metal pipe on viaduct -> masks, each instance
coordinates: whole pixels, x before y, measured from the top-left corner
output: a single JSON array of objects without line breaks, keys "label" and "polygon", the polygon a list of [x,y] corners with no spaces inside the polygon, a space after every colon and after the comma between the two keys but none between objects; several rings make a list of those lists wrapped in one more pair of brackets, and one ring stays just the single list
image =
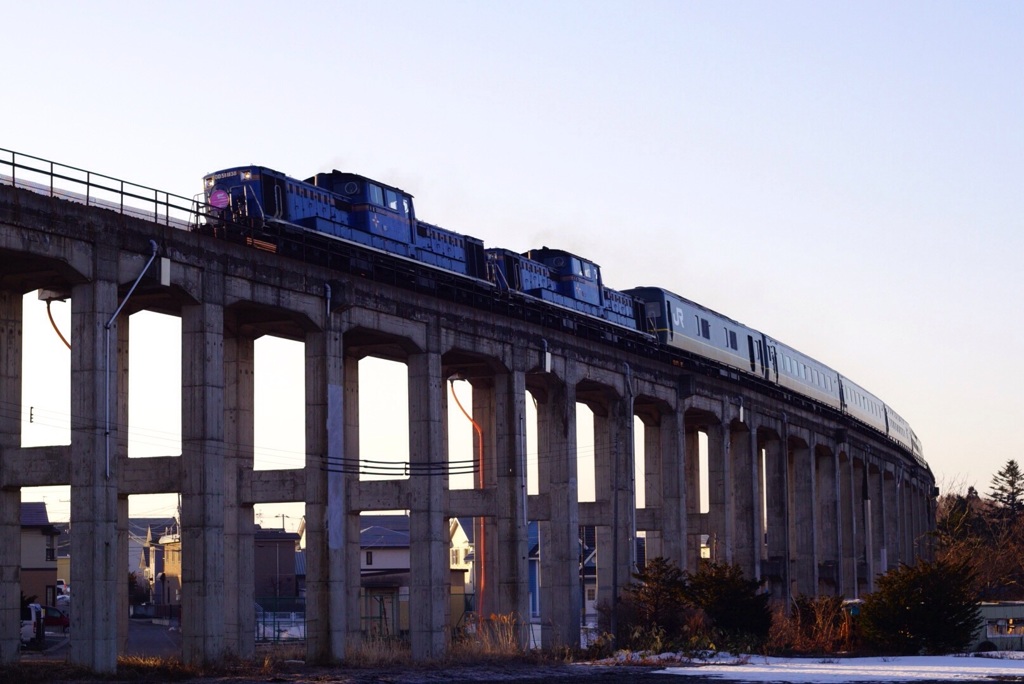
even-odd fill
[{"label": "metal pipe on viaduct", "polygon": [[[20,488],[70,484],[74,597],[70,659],[97,671],[113,671],[126,638],[128,611],[125,583],[129,495],[181,493],[183,660],[194,664],[254,654],[254,503],[304,501],[307,527],[307,651],[312,660],[340,660],[360,642],[359,512],[402,509],[410,512],[410,640],[414,659],[443,656],[449,645],[449,519],[458,515],[485,519],[486,611],[527,616],[529,607],[527,523],[539,520],[541,640],[544,647],[579,644],[581,620],[579,527],[592,524],[597,530],[598,600],[610,602],[632,580],[634,535],[645,533],[648,557],[663,556],[695,571],[704,539],[714,559],[737,564],[781,601],[802,594],[856,595],[871,590],[876,574],[929,554],[936,493],[932,473],[891,441],[838,413],[699,361],[653,353],[611,331],[585,331],[561,311],[503,305],[478,288],[417,273],[388,282],[305,263],[206,236],[0,184],[0,451],[0,663],[18,660]],[[145,308],[181,317],[182,453],[153,458],[127,458],[129,313]],[[42,288],[68,293],[71,304],[71,445],[29,448],[21,447],[23,294]],[[254,340],[267,333],[299,341],[305,349],[305,468],[254,471]],[[359,453],[358,360],[368,355],[401,361],[408,367],[410,477],[400,480],[362,482],[354,472]],[[447,475],[446,380],[457,374],[473,383],[472,417],[482,428],[484,473],[474,490],[450,490]],[[576,402],[589,406],[594,415],[596,501],[578,503]],[[537,403],[538,495],[527,495],[525,419],[527,394]],[[633,482],[633,416],[642,419],[646,481]],[[152,254],[151,240],[158,246],[160,277],[144,278],[118,318],[111,319]],[[700,506],[698,433],[707,437],[708,502]],[[645,508],[634,506],[638,486],[645,488]]]}]

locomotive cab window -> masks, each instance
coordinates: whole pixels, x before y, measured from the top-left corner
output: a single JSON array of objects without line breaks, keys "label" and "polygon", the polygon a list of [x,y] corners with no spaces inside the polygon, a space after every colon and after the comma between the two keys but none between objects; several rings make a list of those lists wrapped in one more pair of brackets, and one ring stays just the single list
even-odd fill
[{"label": "locomotive cab window", "polygon": [[594,266],[588,262],[575,258],[571,258],[571,268],[574,275],[582,277],[591,280],[594,278]]},{"label": "locomotive cab window", "polygon": [[400,202],[398,193],[393,190],[387,189],[385,192],[386,207],[396,212],[405,217],[407,214],[405,210],[407,206],[407,202],[404,201]]},{"label": "locomotive cab window", "polygon": [[381,187],[373,183],[367,183],[368,199],[372,204],[383,207],[384,203],[383,191]]}]

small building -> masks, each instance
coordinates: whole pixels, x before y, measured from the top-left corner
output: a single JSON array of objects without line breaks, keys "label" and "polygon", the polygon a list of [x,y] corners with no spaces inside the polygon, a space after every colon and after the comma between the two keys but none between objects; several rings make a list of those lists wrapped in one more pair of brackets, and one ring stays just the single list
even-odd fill
[{"label": "small building", "polygon": [[296,610],[296,598],[300,596],[296,570],[296,556],[300,534],[279,529],[265,529],[256,524],[254,539],[254,590],[256,602],[266,611]]},{"label": "small building", "polygon": [[981,602],[980,607],[982,623],[975,635],[971,651],[1024,651],[1024,601],[1002,601],[1000,602]]}]

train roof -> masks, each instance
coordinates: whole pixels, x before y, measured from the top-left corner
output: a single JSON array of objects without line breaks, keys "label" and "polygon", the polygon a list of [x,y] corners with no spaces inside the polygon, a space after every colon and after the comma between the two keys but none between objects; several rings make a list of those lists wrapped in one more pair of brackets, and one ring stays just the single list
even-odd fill
[{"label": "train roof", "polygon": [[411,198],[414,197],[412,194],[396,186],[356,173],[333,169],[329,172],[320,172],[303,181],[307,183],[314,184],[317,176],[324,175],[338,177],[346,179],[359,180],[393,190]]},{"label": "train roof", "polygon": [[372,183],[395,191],[412,198],[412,194],[398,187],[360,174],[333,169],[329,172],[321,172],[303,180],[272,168],[255,164],[249,164],[219,169],[205,174],[204,179],[213,176],[220,176],[248,169],[255,169],[281,175],[291,180],[316,186],[316,178],[320,175],[335,176]]}]

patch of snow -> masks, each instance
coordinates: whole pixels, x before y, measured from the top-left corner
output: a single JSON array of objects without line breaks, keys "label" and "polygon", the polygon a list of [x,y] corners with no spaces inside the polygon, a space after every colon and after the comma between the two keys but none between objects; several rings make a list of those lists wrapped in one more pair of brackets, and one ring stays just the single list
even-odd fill
[{"label": "patch of snow", "polygon": [[709,677],[734,682],[781,682],[802,684],[848,682],[976,681],[987,679],[1024,678],[1024,653],[1009,653],[945,656],[917,656],[873,658],[782,658],[755,656],[723,657],[710,660],[705,663],[697,661],[686,667],[670,667],[661,672],[668,675]]}]

